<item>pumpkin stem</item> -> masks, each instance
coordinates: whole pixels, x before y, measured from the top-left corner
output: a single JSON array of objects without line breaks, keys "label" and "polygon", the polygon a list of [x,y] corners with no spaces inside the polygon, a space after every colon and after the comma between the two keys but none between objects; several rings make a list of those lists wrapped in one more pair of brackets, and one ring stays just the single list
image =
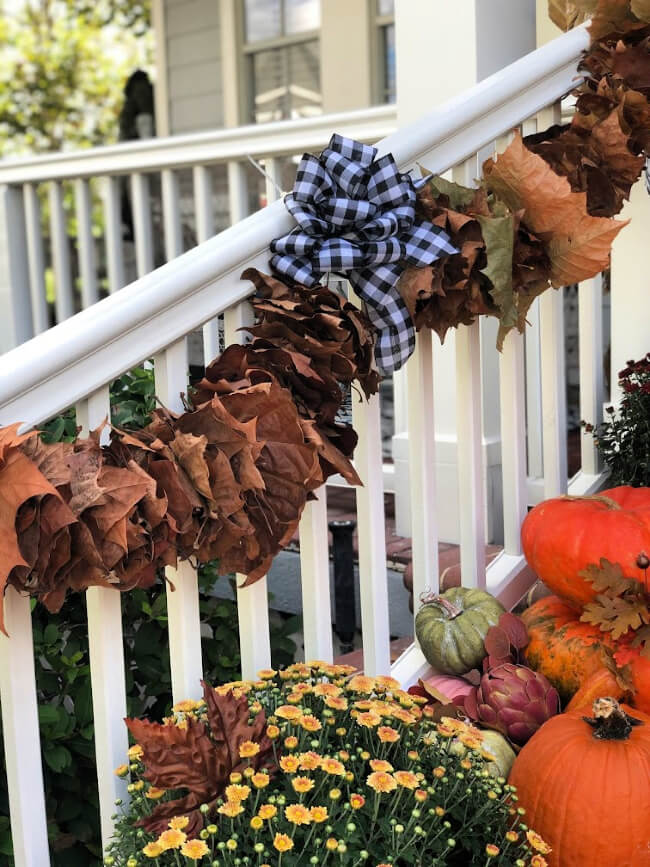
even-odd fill
[{"label": "pumpkin stem", "polygon": [[606,505],[609,509],[616,510],[621,510],[622,506],[614,500],[604,495],[562,495],[561,499],[573,501],[596,501],[601,502]]},{"label": "pumpkin stem", "polygon": [[642,721],[630,716],[623,711],[617,700],[611,697],[603,697],[594,701],[593,706],[594,718],[582,717],[593,729],[593,736],[600,739],[623,740],[628,739],[633,726],[642,725]]},{"label": "pumpkin stem", "polygon": [[455,605],[446,598],[431,592],[429,593],[423,593],[420,598],[423,606],[434,605],[440,608],[447,616],[451,621],[463,613],[463,609]]}]

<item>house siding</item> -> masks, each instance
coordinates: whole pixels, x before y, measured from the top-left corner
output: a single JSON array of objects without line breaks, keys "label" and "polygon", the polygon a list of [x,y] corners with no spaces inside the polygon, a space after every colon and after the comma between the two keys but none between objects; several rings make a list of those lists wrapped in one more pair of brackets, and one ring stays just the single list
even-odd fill
[{"label": "house siding", "polygon": [[213,129],[223,126],[223,90],[221,68],[221,54],[219,8],[218,0],[164,0],[165,31],[167,64],[167,90],[169,129],[170,135]]}]

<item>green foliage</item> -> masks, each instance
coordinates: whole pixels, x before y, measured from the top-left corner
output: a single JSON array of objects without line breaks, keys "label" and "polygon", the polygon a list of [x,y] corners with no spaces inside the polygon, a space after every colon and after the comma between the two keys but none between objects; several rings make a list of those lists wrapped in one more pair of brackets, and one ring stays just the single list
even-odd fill
[{"label": "green foliage", "polygon": [[[95,867],[101,863],[101,852],[85,598],[84,594],[69,594],[60,613],[51,614],[43,606],[34,604],[33,623],[41,738],[53,867]],[[171,708],[171,679],[168,650],[167,603],[163,576],[150,590],[135,589],[121,596],[128,713],[132,716],[146,715],[160,720]],[[236,602],[211,595],[216,584],[222,587],[233,580],[219,575],[216,563],[210,563],[200,568],[199,578],[203,665],[206,678],[216,683],[240,678],[239,634]],[[146,424],[155,405],[153,369],[137,368],[124,374],[111,385],[112,422],[122,427],[138,428]],[[273,664],[279,666],[292,662],[296,647],[290,637],[299,627],[299,618],[284,618],[276,613],[271,616],[271,645]],[[13,865],[5,775],[0,776],[0,867]],[[43,438],[50,442],[74,439],[77,428],[73,410],[45,424]]]},{"label": "green foliage", "polygon": [[628,361],[626,368],[619,372],[619,385],[623,394],[618,409],[608,408],[608,419],[595,429],[592,425],[583,423],[588,432],[593,432],[600,455],[610,470],[609,486],[628,485],[639,487],[650,486],[650,352],[638,361]]},{"label": "green foliage", "polygon": [[143,38],[149,19],[149,0],[101,0],[97,3],[83,0],[27,0],[0,19],[0,50],[3,60],[0,70],[0,155],[55,151],[107,143],[116,139],[124,84],[127,77],[137,66],[151,63],[151,38]]}]

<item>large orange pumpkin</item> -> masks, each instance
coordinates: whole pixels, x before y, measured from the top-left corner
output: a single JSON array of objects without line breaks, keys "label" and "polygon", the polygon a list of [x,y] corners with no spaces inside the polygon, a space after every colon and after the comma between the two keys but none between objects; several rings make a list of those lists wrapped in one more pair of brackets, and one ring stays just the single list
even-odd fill
[{"label": "large orange pumpkin", "polygon": [[598,564],[601,558],[620,564],[626,577],[640,581],[644,581],[644,572],[636,566],[637,556],[644,551],[650,555],[650,489],[621,486],[604,491],[599,495],[584,497],[559,497],[542,502],[529,512],[522,525],[522,542],[524,552],[530,566],[551,590],[578,610],[595,597],[591,584],[577,574],[591,564]]},{"label": "large orange pumpkin", "polygon": [[556,596],[549,596],[537,601],[521,615],[529,633],[529,643],[524,651],[527,664],[535,670],[541,672],[558,691],[563,702],[567,702],[587,679],[604,666],[603,647],[613,646],[611,640],[594,625],[580,622],[575,611]]},{"label": "large orange pumpkin", "polygon": [[[650,718],[636,710],[618,706],[614,699],[601,699],[594,704],[595,728],[585,721],[584,711],[574,711],[554,716],[535,733],[516,758],[509,780],[516,788],[519,804],[526,809],[525,820],[554,850],[544,857],[555,867],[650,867]],[[629,727],[621,709],[642,724]]]}]

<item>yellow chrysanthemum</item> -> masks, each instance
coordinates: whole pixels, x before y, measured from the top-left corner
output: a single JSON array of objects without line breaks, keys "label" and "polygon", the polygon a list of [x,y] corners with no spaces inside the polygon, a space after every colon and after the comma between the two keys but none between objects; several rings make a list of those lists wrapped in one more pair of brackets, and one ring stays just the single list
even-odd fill
[{"label": "yellow chrysanthemum", "polygon": [[375,684],[377,689],[388,690],[400,690],[400,683],[395,679],[391,677],[387,676],[377,676],[375,679]]},{"label": "yellow chrysanthemum", "polygon": [[348,710],[348,701],[344,697],[329,695],[325,699],[325,705],[329,708],[334,710],[343,711]]},{"label": "yellow chrysanthemum", "polygon": [[417,721],[411,712],[403,708],[398,707],[393,709],[392,710],[392,716],[402,722],[406,725],[412,725]]},{"label": "yellow chrysanthemum", "polygon": [[439,779],[445,776],[446,774],[446,770],[444,767],[440,766],[436,766],[433,770],[432,772],[434,777],[435,777]]},{"label": "yellow chrysanthemum", "polygon": [[171,829],[183,831],[189,823],[189,816],[175,816],[170,820],[168,824]]},{"label": "yellow chrysanthemum", "polygon": [[172,707],[172,711],[176,713],[187,713],[191,712],[195,710],[199,707],[199,702],[192,700],[185,700],[176,704]]},{"label": "yellow chrysanthemum", "polygon": [[361,795],[356,793],[350,794],[349,802],[352,809],[355,810],[361,809],[365,804],[365,798]]},{"label": "yellow chrysanthemum", "polygon": [[348,686],[352,691],[364,694],[371,694],[375,688],[375,680],[374,678],[362,675],[357,675],[350,680]]},{"label": "yellow chrysanthemum", "polygon": [[397,789],[397,782],[390,774],[383,772],[373,772],[368,777],[366,781],[368,786],[377,792],[382,793],[387,793]]},{"label": "yellow chrysanthemum", "polygon": [[262,817],[258,815],[251,818],[250,823],[250,827],[254,830],[260,830],[263,826],[263,821]]},{"label": "yellow chrysanthemum", "polygon": [[321,823],[327,821],[329,815],[327,807],[321,806],[314,806],[310,808],[310,813],[312,821],[316,823]]},{"label": "yellow chrysanthemum", "polygon": [[197,860],[210,853],[210,850],[204,841],[199,839],[194,839],[186,842],[181,849],[181,854],[192,860]]},{"label": "yellow chrysanthemum", "polygon": [[548,863],[546,859],[540,854],[536,854],[532,856],[530,863],[530,867],[548,867]]},{"label": "yellow chrysanthemum", "polygon": [[186,835],[181,830],[173,829],[165,830],[156,841],[163,851],[166,851],[172,849],[179,849],[186,840]]},{"label": "yellow chrysanthemum", "polygon": [[242,758],[250,758],[256,755],[260,752],[260,746],[256,743],[249,740],[240,744],[239,749],[239,756]]},{"label": "yellow chrysanthemum", "polygon": [[224,804],[217,809],[219,813],[226,816],[230,818],[234,818],[243,812],[244,810],[239,801],[229,801]]},{"label": "yellow chrysanthemum", "polygon": [[300,760],[298,756],[292,755],[281,757],[279,763],[282,770],[286,773],[295,773],[299,770],[300,766]]},{"label": "yellow chrysanthemum", "polygon": [[299,793],[303,793],[311,791],[314,787],[314,781],[311,779],[303,776],[299,776],[292,780],[292,785],[295,791]]},{"label": "yellow chrysanthemum", "polygon": [[161,798],[165,794],[166,790],[158,787],[151,786],[145,793],[145,797],[151,800],[156,800]]},{"label": "yellow chrysanthemum", "polygon": [[473,750],[479,750],[482,745],[482,738],[478,738],[471,734],[467,733],[462,733],[459,737],[460,742],[468,749]]},{"label": "yellow chrysanthemum", "polygon": [[316,732],[321,730],[322,726],[319,720],[315,716],[308,714],[303,716],[300,720],[300,724],[302,728],[306,731],[311,732]]},{"label": "yellow chrysanthemum", "polygon": [[251,790],[249,786],[245,785],[232,784],[225,789],[225,794],[228,801],[237,802],[244,801],[250,794]]},{"label": "yellow chrysanthemum", "polygon": [[282,853],[290,850],[293,848],[294,844],[291,838],[287,834],[276,833],[273,843],[274,848],[278,851]]},{"label": "yellow chrysanthemum", "polygon": [[384,760],[376,759],[372,759],[369,763],[372,770],[378,772],[383,772],[388,773],[393,771],[394,769],[392,764]]},{"label": "yellow chrysanthemum", "polygon": [[407,771],[400,770],[393,773],[393,777],[399,785],[405,788],[413,790],[417,788],[419,784],[416,775]]},{"label": "yellow chrysanthemum", "polygon": [[494,844],[487,844],[485,847],[485,851],[488,858],[496,857],[499,855],[500,851],[499,847]]},{"label": "yellow chrysanthemum", "polygon": [[336,759],[330,758],[324,758],[321,763],[321,768],[326,774],[343,776],[346,772],[345,766],[341,762]]},{"label": "yellow chrysanthemum", "polygon": [[276,716],[289,721],[297,721],[303,715],[303,711],[299,708],[293,705],[282,705],[275,710],[275,714]]},{"label": "yellow chrysanthemum", "polygon": [[293,692],[286,696],[286,701],[291,705],[299,705],[303,700],[303,694],[300,692]]},{"label": "yellow chrysanthemum", "polygon": [[528,830],[526,833],[526,837],[529,844],[532,848],[543,855],[551,853],[551,847],[544,841],[542,837],[533,830]]},{"label": "yellow chrysanthemum", "polygon": [[381,717],[375,711],[366,711],[368,712],[359,713],[356,718],[357,724],[363,727],[372,728],[379,726],[381,723]]},{"label": "yellow chrysanthemum", "polygon": [[329,851],[333,851],[337,849],[339,844],[338,845],[338,840],[334,838],[328,838],[326,842],[326,847]]},{"label": "yellow chrysanthemum", "polygon": [[395,742],[400,739],[400,735],[394,728],[386,726],[380,726],[377,730],[377,735],[382,743],[391,743]]},{"label": "yellow chrysanthemum", "polygon": [[414,793],[415,800],[422,803],[427,800],[428,795],[426,791],[422,789],[417,789]]},{"label": "yellow chrysanthemum", "polygon": [[229,775],[229,779],[231,783],[241,783],[241,782],[243,778],[241,773],[237,772],[233,772]]},{"label": "yellow chrysanthemum", "polygon": [[272,679],[276,676],[277,672],[272,669],[266,669],[258,671],[258,678],[261,680],[268,680]]},{"label": "yellow chrysanthemum", "polygon": [[150,842],[142,849],[142,853],[149,858],[155,858],[162,854],[163,850],[162,846],[156,842]]},{"label": "yellow chrysanthemum", "polygon": [[291,750],[295,749],[298,745],[298,738],[294,736],[290,736],[284,739],[284,744],[287,749]]},{"label": "yellow chrysanthemum", "polygon": [[312,771],[317,769],[321,766],[322,757],[315,752],[309,751],[298,756],[300,770]]},{"label": "yellow chrysanthemum", "polygon": [[129,772],[129,768],[127,764],[122,764],[116,768],[114,772],[117,777],[125,777]]},{"label": "yellow chrysanthemum", "polygon": [[361,711],[368,711],[374,708],[376,703],[374,701],[367,699],[363,699],[365,700],[360,700],[355,702],[354,707]]},{"label": "yellow chrysanthemum", "polygon": [[256,789],[260,789],[264,788],[269,785],[270,781],[269,775],[265,773],[258,772],[251,777],[251,781],[253,785]]},{"label": "yellow chrysanthemum", "polygon": [[340,696],[342,691],[340,687],[328,682],[329,683],[320,683],[315,686],[313,690],[314,694],[318,696],[323,696],[336,697]]},{"label": "yellow chrysanthemum", "polygon": [[307,682],[299,682],[293,686],[293,693],[300,693],[304,695],[312,693],[312,685]]},{"label": "yellow chrysanthemum", "polygon": [[266,735],[270,738],[268,739],[274,740],[278,737],[280,733],[280,729],[275,725],[268,725],[266,731]]},{"label": "yellow chrysanthemum", "polygon": [[143,754],[143,749],[138,743],[129,748],[128,752],[128,756],[129,760],[133,761],[137,760],[141,758]]},{"label": "yellow chrysanthemum", "polygon": [[286,807],[284,812],[287,820],[295,825],[308,825],[312,822],[310,811],[306,807],[301,804],[293,804]]},{"label": "yellow chrysanthemum", "polygon": [[273,818],[277,813],[277,809],[274,805],[270,804],[264,804],[259,807],[258,813],[259,817],[265,820]]},{"label": "yellow chrysanthemum", "polygon": [[506,832],[505,837],[508,842],[514,843],[518,841],[519,840],[519,836],[518,832],[514,831],[510,831]]}]

